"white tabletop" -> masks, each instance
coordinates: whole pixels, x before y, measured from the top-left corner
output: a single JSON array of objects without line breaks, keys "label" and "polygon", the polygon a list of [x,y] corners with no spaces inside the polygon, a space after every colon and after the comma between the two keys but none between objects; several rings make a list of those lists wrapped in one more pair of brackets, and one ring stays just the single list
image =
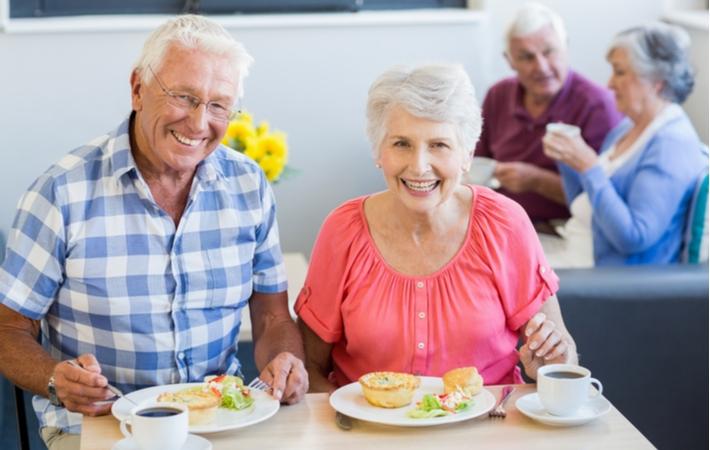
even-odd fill
[{"label": "white tabletop", "polygon": [[[517,397],[535,391],[535,385],[518,386],[507,406],[509,416],[504,419],[490,419],[486,416],[459,423],[431,427],[409,428],[381,425],[355,420],[351,431],[340,430],[335,424],[335,411],[329,406],[327,394],[307,394],[305,399],[296,405],[282,406],[275,416],[257,425],[232,431],[203,435],[212,443],[214,450],[253,449],[257,450],[282,449],[307,450],[373,450],[377,449],[398,450],[475,449],[518,450],[560,450],[577,449],[590,450],[603,449],[607,450],[654,449],[653,445],[613,406],[609,413],[585,425],[566,428],[559,428],[543,425],[525,417],[514,407]],[[80,450],[109,450],[122,436],[119,430],[119,422],[112,416],[83,418]],[[487,386],[497,399],[501,386]]]}]

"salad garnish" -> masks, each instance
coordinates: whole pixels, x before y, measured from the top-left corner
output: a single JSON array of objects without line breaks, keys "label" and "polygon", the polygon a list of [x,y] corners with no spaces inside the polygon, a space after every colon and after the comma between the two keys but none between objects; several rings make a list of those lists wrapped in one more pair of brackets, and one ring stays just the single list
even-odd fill
[{"label": "salad garnish", "polygon": [[250,389],[244,385],[243,380],[239,377],[231,375],[221,375],[214,377],[206,377],[206,389],[220,398],[220,407],[236,410],[242,410],[251,406],[254,402]]},{"label": "salad garnish", "polygon": [[473,400],[461,390],[459,389],[447,394],[425,394],[421,400],[417,403],[415,408],[408,411],[407,414],[408,417],[417,419],[422,418],[430,418],[450,415],[458,413],[467,409],[473,404]]}]

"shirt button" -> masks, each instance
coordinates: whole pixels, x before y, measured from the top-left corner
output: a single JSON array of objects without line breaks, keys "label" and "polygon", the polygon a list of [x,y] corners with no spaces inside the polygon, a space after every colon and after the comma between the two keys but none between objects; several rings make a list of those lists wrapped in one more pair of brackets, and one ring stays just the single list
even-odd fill
[{"label": "shirt button", "polygon": [[544,266],[540,268],[540,272],[541,274],[545,274],[546,270],[546,269]]},{"label": "shirt button", "polygon": [[420,312],[419,311],[418,316],[420,319],[424,319],[426,315],[424,312]]},{"label": "shirt button", "polygon": [[185,358],[185,354],[184,352],[180,352],[178,355],[178,358],[182,360]]},{"label": "shirt button", "polygon": [[417,288],[423,288],[424,286],[424,282],[420,281],[416,283]]},{"label": "shirt button", "polygon": [[423,342],[419,342],[417,346],[420,349],[424,349],[425,345]]}]

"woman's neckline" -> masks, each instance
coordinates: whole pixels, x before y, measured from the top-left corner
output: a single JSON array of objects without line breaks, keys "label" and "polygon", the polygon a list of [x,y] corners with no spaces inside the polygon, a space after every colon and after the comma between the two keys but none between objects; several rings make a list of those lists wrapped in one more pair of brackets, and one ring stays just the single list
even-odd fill
[{"label": "woman's neckline", "polygon": [[364,226],[366,236],[368,243],[372,248],[377,258],[390,273],[400,278],[408,280],[428,280],[433,279],[445,272],[456,263],[465,249],[470,243],[471,236],[477,203],[478,193],[474,186],[466,184],[465,186],[471,190],[472,195],[468,221],[465,237],[460,246],[451,258],[439,268],[432,273],[420,275],[412,275],[401,272],[391,265],[384,257],[376,243],[370,229],[370,224],[367,219],[365,211],[365,204],[367,200],[371,198],[373,194],[368,195],[362,198],[359,207],[359,214]]}]

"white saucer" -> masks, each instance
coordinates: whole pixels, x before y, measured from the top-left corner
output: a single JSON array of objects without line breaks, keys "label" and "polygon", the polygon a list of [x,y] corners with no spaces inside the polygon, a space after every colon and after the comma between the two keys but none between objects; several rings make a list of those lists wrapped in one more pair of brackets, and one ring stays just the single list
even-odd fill
[{"label": "white saucer", "polygon": [[547,425],[562,427],[575,426],[584,424],[600,417],[610,411],[611,405],[609,401],[601,395],[599,395],[591,399],[577,411],[576,415],[568,416],[556,416],[548,413],[542,405],[537,393],[532,393],[521,397],[516,402],[517,409],[523,414],[532,419]]},{"label": "white saucer", "polygon": [[[188,433],[187,439],[181,450],[212,450],[212,445],[210,441],[202,437]],[[115,444],[112,450],[140,450],[139,448],[132,438],[124,438]]]}]

